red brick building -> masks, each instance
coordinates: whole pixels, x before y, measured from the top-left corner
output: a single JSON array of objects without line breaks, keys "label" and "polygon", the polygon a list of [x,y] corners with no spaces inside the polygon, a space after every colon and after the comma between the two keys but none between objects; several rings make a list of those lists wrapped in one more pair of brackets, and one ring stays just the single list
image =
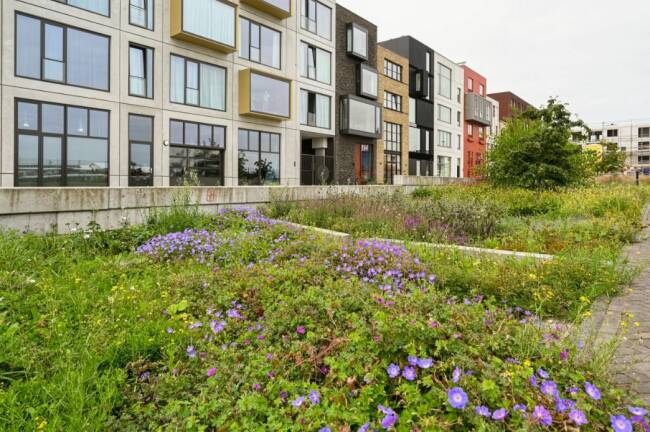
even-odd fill
[{"label": "red brick building", "polygon": [[511,92],[500,92],[487,95],[491,98],[499,102],[500,106],[499,120],[504,121],[528,110],[532,105],[527,102],[522,98]]},{"label": "red brick building", "polygon": [[463,65],[465,76],[464,90],[465,98],[464,146],[464,176],[468,178],[477,178],[482,176],[481,167],[485,162],[487,150],[487,141],[492,120],[492,104],[486,99],[487,93],[487,81],[485,77],[467,66]]}]

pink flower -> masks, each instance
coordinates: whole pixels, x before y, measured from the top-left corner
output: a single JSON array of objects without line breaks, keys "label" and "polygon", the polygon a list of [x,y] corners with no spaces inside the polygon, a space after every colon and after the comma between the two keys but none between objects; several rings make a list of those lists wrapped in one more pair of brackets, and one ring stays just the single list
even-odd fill
[{"label": "pink flower", "polygon": [[306,331],[305,329],[306,328],[302,326],[298,326],[296,330],[296,334],[297,333],[301,335],[304,335]]},{"label": "pink flower", "polygon": [[207,376],[210,377],[214,376],[215,375],[217,370],[215,369],[217,368],[212,368],[207,371]]},{"label": "pink flower", "polygon": [[560,359],[563,361],[567,361],[569,359],[569,355],[568,351],[561,351],[560,354]]}]

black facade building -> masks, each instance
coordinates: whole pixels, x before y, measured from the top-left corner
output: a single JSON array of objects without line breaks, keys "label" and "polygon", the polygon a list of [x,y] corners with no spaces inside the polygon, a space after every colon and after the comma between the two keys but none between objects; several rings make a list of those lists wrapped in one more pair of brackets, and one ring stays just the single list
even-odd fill
[{"label": "black facade building", "polygon": [[376,152],[377,139],[381,137],[382,125],[382,105],[378,102],[378,74],[375,68],[377,52],[377,26],[337,4],[336,23],[336,120],[336,136],[334,140],[334,182],[340,184],[362,184],[372,182],[376,175],[373,171]]},{"label": "black facade building", "polygon": [[434,50],[410,36],[403,36],[398,38],[382,42],[380,45],[408,59],[410,79],[409,100],[409,175],[434,176],[434,147],[433,143],[434,119]]}]

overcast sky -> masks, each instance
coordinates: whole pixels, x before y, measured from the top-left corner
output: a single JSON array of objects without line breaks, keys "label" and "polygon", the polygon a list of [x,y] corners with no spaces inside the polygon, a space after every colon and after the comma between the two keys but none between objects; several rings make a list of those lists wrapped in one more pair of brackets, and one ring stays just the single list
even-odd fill
[{"label": "overcast sky", "polygon": [[650,0],[351,0],[337,0],[341,4],[379,26],[379,41],[410,34],[456,62],[464,61],[488,79],[488,92],[512,91],[536,106],[544,103],[549,96],[558,96],[570,105],[570,109],[587,122],[618,121],[650,118]]}]

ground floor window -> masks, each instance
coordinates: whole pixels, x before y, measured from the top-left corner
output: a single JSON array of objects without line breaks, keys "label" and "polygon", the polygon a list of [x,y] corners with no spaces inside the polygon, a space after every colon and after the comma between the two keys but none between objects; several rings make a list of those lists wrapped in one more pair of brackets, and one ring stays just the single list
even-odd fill
[{"label": "ground floor window", "polygon": [[15,136],[15,183],[16,187],[45,186],[104,187],[109,185],[108,168],[109,144],[109,111],[42,102],[17,100],[15,110],[16,117]]},{"label": "ground floor window", "polygon": [[224,174],[225,127],[221,126],[177,120],[171,120],[170,125],[170,186],[180,186],[187,183],[205,186],[222,186]]},{"label": "ground floor window", "polygon": [[401,175],[402,131],[402,126],[398,124],[388,122],[384,122],[384,166],[385,182],[389,184],[393,184],[394,175]]},{"label": "ground floor window", "polygon": [[385,180],[387,184],[394,184],[394,176],[402,174],[401,167],[402,158],[400,154],[389,152],[384,152],[385,162]]},{"label": "ground floor window", "polygon": [[129,186],[134,187],[140,187],[153,186],[153,117],[130,114],[128,123],[129,145]]},{"label": "ground floor window", "polygon": [[451,165],[452,161],[451,157],[442,156],[438,156],[437,158],[438,168],[438,175],[441,177],[451,177]]},{"label": "ground floor window", "polygon": [[243,129],[239,129],[239,165],[238,169],[239,175],[239,185],[280,184],[280,134]]},{"label": "ground floor window", "polygon": [[409,175],[414,176],[425,176],[429,177],[434,175],[433,164],[433,160],[426,158],[417,158],[421,155],[415,155],[411,154],[409,158]]}]

